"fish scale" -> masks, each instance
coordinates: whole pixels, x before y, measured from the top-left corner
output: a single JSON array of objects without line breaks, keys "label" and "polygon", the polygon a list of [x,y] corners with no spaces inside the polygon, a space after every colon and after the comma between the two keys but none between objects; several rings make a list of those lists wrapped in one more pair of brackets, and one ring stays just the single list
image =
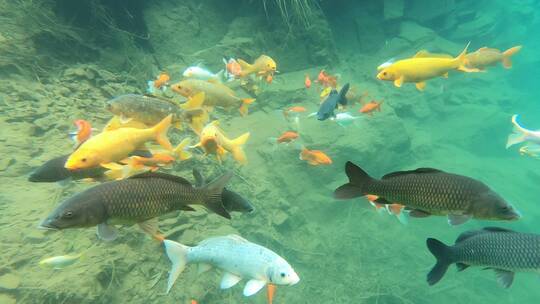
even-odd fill
[{"label": "fish scale", "polygon": [[454,259],[460,262],[471,265],[484,266],[514,271],[540,271],[540,236],[535,234],[508,232],[495,232],[491,233],[484,233],[465,240],[455,245],[453,251]]}]

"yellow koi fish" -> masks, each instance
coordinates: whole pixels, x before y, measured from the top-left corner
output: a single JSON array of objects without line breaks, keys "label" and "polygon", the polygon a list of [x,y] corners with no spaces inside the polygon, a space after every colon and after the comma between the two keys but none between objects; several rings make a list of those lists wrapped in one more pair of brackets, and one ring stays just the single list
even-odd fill
[{"label": "yellow koi fish", "polygon": [[200,135],[200,142],[193,147],[202,147],[206,154],[215,154],[220,162],[224,159],[225,153],[230,152],[233,156],[233,157],[239,164],[243,165],[247,163],[247,158],[243,149],[243,145],[249,140],[250,132],[245,133],[237,138],[230,140],[219,127],[219,121],[214,121],[204,127]]},{"label": "yellow koi fish", "polygon": [[415,83],[417,89],[421,91],[425,89],[426,84],[426,80],[438,77],[448,77],[448,72],[452,70],[458,70],[466,72],[478,72],[479,70],[474,68],[470,68],[466,66],[467,45],[460,55],[454,58],[447,58],[443,56],[426,57],[424,50],[419,56],[415,56],[411,58],[400,60],[393,63],[384,64],[379,67],[380,71],[376,77],[380,80],[393,81],[396,87],[401,87],[403,83],[410,82]]},{"label": "yellow koi fish", "polygon": [[138,149],[142,148],[147,141],[155,141],[168,150],[172,150],[172,146],[167,137],[167,132],[171,124],[172,115],[169,115],[154,127],[145,129],[127,128],[122,128],[111,131],[101,133],[91,138],[85,142],[69,156],[65,164],[65,168],[72,170],[91,168],[96,167],[113,162],[117,162],[128,157],[129,154]]},{"label": "yellow koi fish", "polygon": [[247,76],[251,74],[256,74],[257,76],[270,75],[276,72],[277,66],[276,62],[270,57],[266,55],[262,55],[256,59],[252,64],[250,64],[243,60],[239,58],[237,61],[241,68],[240,77],[242,78]]}]

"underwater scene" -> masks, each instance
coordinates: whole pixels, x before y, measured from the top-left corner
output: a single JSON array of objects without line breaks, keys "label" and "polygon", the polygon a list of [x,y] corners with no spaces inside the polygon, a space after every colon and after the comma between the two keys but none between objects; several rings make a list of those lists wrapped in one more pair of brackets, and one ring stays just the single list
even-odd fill
[{"label": "underwater scene", "polygon": [[271,0],[0,0],[0,244],[0,303],[189,303],[367,303],[371,304],[418,303],[538,303],[540,299],[540,118],[539,97],[540,1],[386,0],[375,1]]}]

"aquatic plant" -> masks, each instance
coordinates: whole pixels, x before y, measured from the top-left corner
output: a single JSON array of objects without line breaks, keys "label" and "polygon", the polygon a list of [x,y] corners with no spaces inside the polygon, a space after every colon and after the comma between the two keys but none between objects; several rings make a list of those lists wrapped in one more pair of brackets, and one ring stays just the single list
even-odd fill
[{"label": "aquatic plant", "polygon": [[317,10],[320,10],[319,1],[317,0],[273,0],[271,1],[267,0],[263,0],[263,7],[265,11],[267,18],[269,18],[269,5],[274,5],[278,9],[281,16],[283,20],[290,29],[293,24],[300,24],[307,27],[311,24],[311,21],[316,14],[317,16]]}]

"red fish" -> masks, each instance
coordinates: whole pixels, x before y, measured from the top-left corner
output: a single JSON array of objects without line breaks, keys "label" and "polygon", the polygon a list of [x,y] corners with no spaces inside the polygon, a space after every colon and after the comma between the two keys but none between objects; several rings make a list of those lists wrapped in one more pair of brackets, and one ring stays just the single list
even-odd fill
[{"label": "red fish", "polygon": [[323,69],[324,70],[321,70],[318,76],[317,81],[321,86],[326,87],[336,88],[337,86],[337,77],[329,74]]},{"label": "red fish", "polygon": [[304,83],[306,88],[308,89],[310,88],[312,83],[310,77],[309,79],[309,75],[307,73],[305,76],[305,81]]},{"label": "red fish", "polygon": [[364,104],[359,110],[360,114],[361,113],[372,115],[374,111],[381,111],[381,105],[382,105],[384,101],[382,100],[379,102],[373,100],[368,103]]},{"label": "red fish", "polygon": [[293,141],[299,137],[299,135],[297,132],[291,131],[286,131],[288,132],[284,132],[276,141],[279,143],[289,143]]},{"label": "red fish", "polygon": [[88,139],[91,137],[92,133],[92,129],[91,125],[88,121],[80,119],[74,121],[74,125],[77,127],[77,131],[75,132],[70,133],[72,139],[76,142],[76,146],[78,147]]},{"label": "red fish", "polygon": [[314,166],[323,165],[328,165],[332,164],[332,161],[330,157],[323,152],[318,150],[309,150],[304,147],[301,152],[300,155],[300,159],[309,162],[307,163]]}]

